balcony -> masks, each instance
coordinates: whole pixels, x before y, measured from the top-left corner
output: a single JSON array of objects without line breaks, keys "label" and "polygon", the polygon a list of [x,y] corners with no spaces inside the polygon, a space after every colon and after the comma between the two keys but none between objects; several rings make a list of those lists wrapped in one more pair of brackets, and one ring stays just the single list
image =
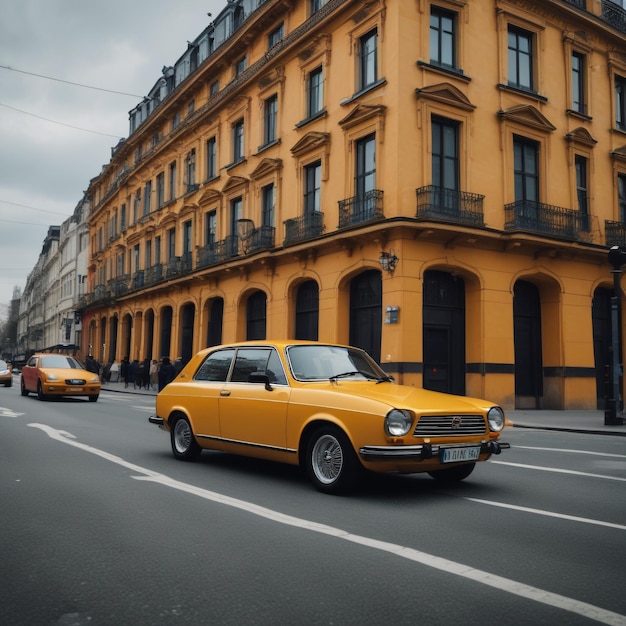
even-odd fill
[{"label": "balcony", "polygon": [[134,290],[143,288],[145,283],[145,270],[137,270],[133,276],[131,282],[131,289]]},{"label": "balcony", "polygon": [[242,250],[244,254],[250,254],[262,250],[270,249],[274,247],[275,235],[275,228],[271,226],[265,225],[260,227],[252,229],[245,237],[241,237]]},{"label": "balcony", "polygon": [[586,10],[586,0],[564,0],[565,2],[583,10]]},{"label": "balcony", "polygon": [[520,201],[505,205],[505,231],[519,231],[571,240],[579,240],[583,221],[581,213],[573,210],[537,202],[527,201]]},{"label": "balcony", "polygon": [[484,195],[482,195],[429,185],[416,189],[417,203],[417,209],[416,218],[424,220],[438,220],[455,224],[461,224],[478,227],[484,227],[483,205]]},{"label": "balcony", "polygon": [[225,239],[211,243],[203,247],[199,248],[196,261],[196,269],[200,269],[213,266],[223,262],[233,257],[238,256],[238,250],[239,240],[237,236],[231,235]]},{"label": "balcony", "polygon": [[602,0],[602,14],[601,12],[602,19],[621,32],[626,34],[626,10],[619,5],[609,0]]},{"label": "balcony", "polygon": [[343,228],[384,219],[383,206],[383,190],[372,190],[363,194],[339,201],[339,223],[338,228]]},{"label": "balcony", "polygon": [[155,284],[159,282],[163,279],[163,265],[160,263],[158,263],[144,270],[144,286],[149,286]]},{"label": "balcony", "polygon": [[618,222],[605,220],[605,244],[608,248],[615,246],[626,247],[626,224],[622,222]]},{"label": "balcony", "polygon": [[324,229],[323,220],[323,213],[315,211],[313,212],[308,212],[303,215],[296,218],[292,218],[284,222],[285,230],[285,234],[284,245],[287,245],[314,238],[322,235]]}]

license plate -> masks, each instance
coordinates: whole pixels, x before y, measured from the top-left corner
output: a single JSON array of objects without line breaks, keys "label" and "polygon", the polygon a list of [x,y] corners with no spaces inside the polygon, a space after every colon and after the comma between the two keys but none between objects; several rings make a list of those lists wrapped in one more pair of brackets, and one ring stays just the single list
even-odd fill
[{"label": "license plate", "polygon": [[82,391],[82,388],[80,387],[70,387],[69,390],[71,392],[78,392]]},{"label": "license plate", "polygon": [[441,460],[442,463],[448,463],[478,460],[480,453],[480,446],[475,447],[455,448],[447,448],[442,451]]}]

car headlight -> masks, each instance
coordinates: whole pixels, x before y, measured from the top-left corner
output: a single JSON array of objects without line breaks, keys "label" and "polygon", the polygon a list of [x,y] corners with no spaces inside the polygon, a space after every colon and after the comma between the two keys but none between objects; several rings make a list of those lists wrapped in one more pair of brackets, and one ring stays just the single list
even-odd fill
[{"label": "car headlight", "polygon": [[89,381],[91,383],[95,383],[100,382],[99,376],[95,375],[97,376],[92,377]]},{"label": "car headlight", "polygon": [[407,434],[410,431],[413,420],[412,414],[409,411],[396,409],[392,409],[385,417],[384,427],[387,434],[394,437],[403,436]]},{"label": "car headlight", "polygon": [[50,382],[55,382],[59,380],[59,379],[55,374],[51,373],[47,373],[46,376],[46,380]]},{"label": "car headlight", "polygon": [[505,421],[504,412],[500,407],[496,406],[489,409],[487,416],[489,427],[491,431],[498,432],[502,430],[504,426]]}]

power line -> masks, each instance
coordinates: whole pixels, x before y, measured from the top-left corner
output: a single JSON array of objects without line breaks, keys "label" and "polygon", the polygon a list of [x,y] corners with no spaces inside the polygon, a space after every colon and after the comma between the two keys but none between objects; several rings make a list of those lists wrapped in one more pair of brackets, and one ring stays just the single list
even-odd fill
[{"label": "power line", "polygon": [[29,209],[46,213],[53,213],[58,215],[62,215],[67,217],[67,214],[61,212],[41,209],[27,205],[17,203],[0,199],[0,203],[5,204],[9,204],[11,205]]},{"label": "power line", "polygon": [[40,119],[45,121],[67,127],[84,132],[92,133],[103,136],[112,137],[118,139],[123,138],[119,135],[114,135],[91,130],[78,127],[53,120],[16,108],[6,104],[0,103],[0,106]]},{"label": "power line", "polygon": [[107,89],[83,84],[47,76],[21,70],[8,66],[0,65],[0,69],[4,69],[8,70],[53,81],[60,82],[84,88],[97,90],[105,92],[137,98],[141,99],[144,96],[117,91]]}]

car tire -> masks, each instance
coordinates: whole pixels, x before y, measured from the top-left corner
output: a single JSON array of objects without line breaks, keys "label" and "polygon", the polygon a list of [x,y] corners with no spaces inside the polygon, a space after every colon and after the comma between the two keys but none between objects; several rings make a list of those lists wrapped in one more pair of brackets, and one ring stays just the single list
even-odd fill
[{"label": "car tire", "polygon": [[94,395],[89,395],[89,401],[91,402],[95,402],[97,401],[99,396],[96,394],[92,394]]},{"label": "car tire", "polygon": [[196,459],[201,453],[201,449],[196,440],[191,426],[189,420],[183,416],[179,416],[172,424],[170,433],[171,439],[171,445],[173,454],[176,459],[184,461],[191,461]]},{"label": "car tire", "polygon": [[350,441],[343,431],[333,425],[326,425],[316,430],[308,440],[305,455],[305,465],[308,476],[316,489],[324,493],[333,494],[344,493],[354,486],[358,479],[360,466]]},{"label": "car tire", "polygon": [[431,477],[440,482],[451,483],[460,482],[469,476],[473,471],[475,467],[476,463],[468,463],[434,471],[428,472]]},{"label": "car tire", "polygon": [[46,394],[43,393],[42,384],[41,386],[41,381],[38,381],[37,386],[37,396],[40,401],[45,401],[47,398]]},{"label": "car tire", "polygon": [[25,384],[23,379],[21,379],[20,386],[20,391],[22,396],[27,396],[29,395],[29,391],[26,389]]}]

